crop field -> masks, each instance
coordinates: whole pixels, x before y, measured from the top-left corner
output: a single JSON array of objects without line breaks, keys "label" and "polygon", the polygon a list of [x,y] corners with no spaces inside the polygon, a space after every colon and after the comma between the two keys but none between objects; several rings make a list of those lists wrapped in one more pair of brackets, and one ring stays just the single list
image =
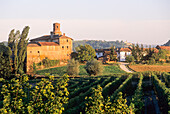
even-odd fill
[{"label": "crop field", "polygon": [[[165,72],[139,72],[135,73],[128,73],[114,74],[98,76],[80,77],[74,78],[70,77],[69,81],[66,83],[58,78],[55,79],[51,82],[44,78],[35,82],[30,79],[29,84],[33,86],[29,89],[19,90],[23,93],[25,92],[27,95],[27,97],[21,98],[24,96],[19,96],[19,99],[22,99],[24,103],[28,104],[32,102],[31,107],[34,107],[35,110],[39,110],[35,107],[44,103],[42,106],[40,111],[44,111],[48,110],[48,106],[53,107],[53,105],[49,106],[49,104],[53,104],[54,102],[49,95],[56,90],[52,85],[59,85],[55,87],[57,87],[61,84],[67,84],[65,85],[60,85],[66,89],[63,90],[68,90],[69,94],[67,94],[68,102],[63,105],[64,109],[62,113],[67,114],[81,114],[79,113],[85,114],[87,106],[87,98],[93,98],[94,92],[94,88],[98,88],[100,84],[101,90],[101,95],[105,102],[110,97],[110,104],[114,104],[115,106],[119,106],[121,107],[126,105],[128,109],[132,109],[130,106],[133,106],[133,110],[134,113],[157,114],[163,113],[164,114],[170,113],[170,108],[169,110],[170,104],[170,74]],[[0,108],[4,107],[4,106],[8,106],[14,102],[9,102],[9,104],[5,105],[7,98],[3,96],[4,92],[8,93],[8,89],[5,87],[9,86],[11,90],[13,86],[16,88],[19,86],[22,88],[21,86],[14,83],[5,85],[7,86],[2,86],[1,94]],[[16,100],[18,96],[18,90],[13,88],[13,92],[16,93]],[[127,102],[121,103],[123,102],[114,102],[122,99]],[[117,99],[121,91],[121,99]],[[28,101],[32,98],[37,98],[37,100],[32,99],[31,101]],[[63,96],[59,99],[64,98]],[[16,102],[15,99],[12,100]],[[122,111],[122,108],[119,109]],[[48,105],[45,103],[49,103]],[[28,99],[25,101],[23,100]],[[21,101],[17,102],[20,103]]]},{"label": "crop field", "polygon": [[96,88],[98,84],[99,85],[103,88],[102,90],[102,94],[104,98],[110,97],[111,101],[113,101],[118,93],[121,92],[123,93],[123,99],[124,97],[127,101],[128,106],[129,105],[134,102],[136,112],[134,113],[138,113],[140,112],[149,114],[160,113],[168,113],[169,109],[168,103],[169,105],[170,103],[170,99],[167,98],[170,97],[170,88],[169,90],[170,85],[169,80],[170,82],[170,74],[166,73],[161,74],[159,73],[152,73],[146,72],[144,73],[123,74],[112,75],[108,76],[96,77],[80,78],[74,79],[70,79],[68,88],[69,94],[69,100],[68,104],[66,104],[64,113],[67,114],[79,114],[80,112],[84,113],[85,107],[85,97],[88,97],[92,95],[92,88]]},{"label": "crop field", "polygon": [[[65,74],[66,73],[67,73],[66,69],[68,69],[66,67],[68,66],[62,66],[63,67],[48,68],[50,69],[39,70],[38,69],[37,74],[42,75],[46,73],[50,73],[52,75],[57,76],[61,76]],[[103,71],[103,75],[117,73],[126,73],[122,70],[121,70],[117,64],[113,65],[103,65],[104,69]],[[85,67],[84,69],[85,65],[80,65],[79,70],[80,68],[79,76],[87,76],[88,74],[85,69]]]},{"label": "crop field", "polygon": [[166,72],[170,72],[170,65],[129,65],[130,68],[137,72],[150,71],[159,71]]}]

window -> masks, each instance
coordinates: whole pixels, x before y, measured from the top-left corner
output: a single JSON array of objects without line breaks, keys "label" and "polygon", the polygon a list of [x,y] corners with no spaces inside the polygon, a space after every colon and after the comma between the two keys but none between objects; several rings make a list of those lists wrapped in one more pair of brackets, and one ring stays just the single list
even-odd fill
[{"label": "window", "polygon": [[64,46],[62,46],[62,49],[64,49]]},{"label": "window", "polygon": [[58,26],[57,27],[58,29]]},{"label": "window", "polygon": [[40,53],[40,51],[37,52]]},{"label": "window", "polygon": [[67,41],[68,43],[68,38]]},{"label": "window", "polygon": [[69,48],[67,45],[67,50]]}]

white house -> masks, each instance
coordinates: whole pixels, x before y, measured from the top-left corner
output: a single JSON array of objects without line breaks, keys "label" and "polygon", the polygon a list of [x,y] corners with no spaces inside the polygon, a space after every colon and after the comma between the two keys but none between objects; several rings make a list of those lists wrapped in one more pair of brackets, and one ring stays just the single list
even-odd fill
[{"label": "white house", "polygon": [[111,51],[111,49],[95,49],[97,58],[103,57],[105,54]]},{"label": "white house", "polygon": [[126,61],[126,56],[131,55],[131,50],[128,48],[122,48],[118,51],[120,52],[117,52],[117,56],[119,59],[119,61]]}]

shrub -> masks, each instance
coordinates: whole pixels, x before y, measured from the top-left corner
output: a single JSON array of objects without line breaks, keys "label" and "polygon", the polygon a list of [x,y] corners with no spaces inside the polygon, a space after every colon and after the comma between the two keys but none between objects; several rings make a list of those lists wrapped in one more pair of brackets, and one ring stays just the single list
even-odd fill
[{"label": "shrub", "polygon": [[46,68],[60,64],[60,60],[51,60],[46,57],[46,58],[41,61],[42,62],[37,63],[37,66],[41,66],[42,65],[46,67]]},{"label": "shrub", "polygon": [[37,64],[33,63],[33,73],[36,74],[37,68],[36,69],[36,65]]},{"label": "shrub", "polygon": [[149,60],[149,64],[153,65],[154,64],[156,63],[154,58],[152,58]]},{"label": "shrub", "polygon": [[88,61],[86,64],[85,68],[87,72],[90,76],[92,75],[96,75],[102,73],[103,71],[103,67],[101,62],[98,62],[95,58],[94,60]]},{"label": "shrub", "polygon": [[78,75],[79,73],[79,62],[76,60],[72,59],[68,62],[67,67],[67,74],[70,75]]},{"label": "shrub", "polygon": [[134,56],[129,55],[129,56],[126,57],[126,61],[129,63],[134,63]]}]

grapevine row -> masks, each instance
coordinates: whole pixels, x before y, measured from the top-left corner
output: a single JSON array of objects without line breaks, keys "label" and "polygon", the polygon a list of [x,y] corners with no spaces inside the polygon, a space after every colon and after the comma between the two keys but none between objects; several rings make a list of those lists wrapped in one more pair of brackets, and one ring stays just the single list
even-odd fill
[{"label": "grapevine row", "polygon": [[164,84],[161,80],[160,81],[156,75],[151,76],[153,77],[153,83],[157,93],[159,100],[160,101],[164,104],[160,104],[164,106],[161,106],[166,109],[167,109],[168,113],[170,113],[170,108],[169,110],[170,106],[170,98],[169,100],[170,96],[170,89],[166,87],[165,82]]}]

